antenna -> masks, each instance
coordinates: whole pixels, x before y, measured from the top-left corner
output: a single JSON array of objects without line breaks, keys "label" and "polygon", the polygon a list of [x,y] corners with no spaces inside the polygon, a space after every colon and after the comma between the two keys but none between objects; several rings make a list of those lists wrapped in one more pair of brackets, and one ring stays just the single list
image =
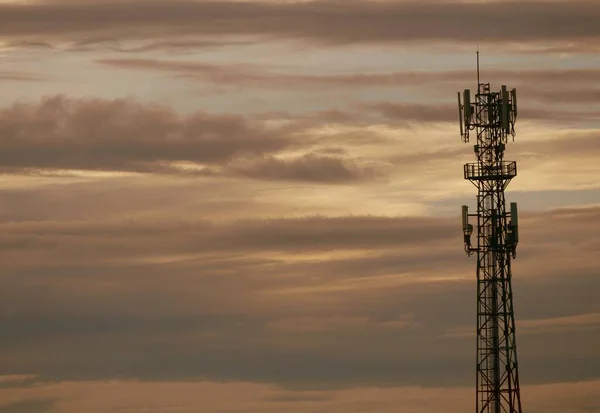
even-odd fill
[{"label": "antenna", "polygon": [[513,110],[514,118],[516,118],[517,114],[517,101],[516,88],[514,88],[511,90],[512,100]]},{"label": "antenna", "polygon": [[472,113],[471,108],[471,98],[470,91],[469,89],[465,89],[463,94],[464,112],[464,116],[465,126],[468,128],[470,121]]},{"label": "antenna", "polygon": [[501,90],[501,108],[502,124],[507,134],[510,134],[511,130],[509,122],[509,97],[506,85],[502,85]]},{"label": "antenna", "polygon": [[479,88],[480,80],[480,68],[479,53],[479,49],[477,44],[477,78],[478,86]]},{"label": "antenna", "polygon": [[460,95],[460,92],[457,93],[458,97],[458,110],[459,116],[460,128],[461,138],[465,137],[464,136],[463,121],[463,112]]}]

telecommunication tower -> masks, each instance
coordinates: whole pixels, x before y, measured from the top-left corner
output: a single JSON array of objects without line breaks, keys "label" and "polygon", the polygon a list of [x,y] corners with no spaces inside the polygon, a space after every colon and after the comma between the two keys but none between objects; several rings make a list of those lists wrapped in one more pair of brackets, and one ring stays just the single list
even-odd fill
[{"label": "telecommunication tower", "polygon": [[[477,292],[476,413],[522,413],[521,409],[512,289],[511,284],[511,259],[515,259],[518,240],[517,203],[511,203],[509,212],[506,208],[504,192],[509,183],[517,174],[516,161],[504,161],[504,153],[509,137],[514,141],[515,134],[514,127],[517,115],[517,104],[516,89],[508,90],[504,85],[499,92],[491,92],[489,83],[479,83],[479,51],[477,57],[477,75],[478,87],[473,100],[468,89],[464,90],[462,101],[460,91],[458,97],[460,128],[462,141],[468,144],[471,133],[476,135],[477,142],[473,148],[478,162],[464,164],[464,177],[477,187],[477,213],[470,214],[467,206],[462,206],[462,221],[465,249],[468,256],[477,253]],[[472,246],[471,241],[474,226],[469,223],[469,217],[477,220],[476,246]]]}]

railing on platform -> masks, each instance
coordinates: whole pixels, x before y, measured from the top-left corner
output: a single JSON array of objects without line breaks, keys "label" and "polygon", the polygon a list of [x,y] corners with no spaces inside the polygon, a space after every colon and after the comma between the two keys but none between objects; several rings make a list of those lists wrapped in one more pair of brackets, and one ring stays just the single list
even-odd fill
[{"label": "railing on platform", "polygon": [[471,181],[488,180],[502,180],[514,178],[517,174],[517,167],[515,161],[504,161],[500,164],[491,166],[481,165],[478,163],[468,163],[464,165],[464,178]]}]

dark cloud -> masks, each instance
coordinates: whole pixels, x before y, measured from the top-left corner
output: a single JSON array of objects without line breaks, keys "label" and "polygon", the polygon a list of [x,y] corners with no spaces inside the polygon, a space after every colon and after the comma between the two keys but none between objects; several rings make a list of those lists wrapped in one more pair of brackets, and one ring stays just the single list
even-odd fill
[{"label": "dark cloud", "polygon": [[301,156],[283,159],[267,158],[253,163],[249,165],[236,167],[234,169],[236,173],[253,178],[292,181],[336,183],[342,183],[368,181],[385,176],[381,169],[376,166],[360,166],[355,162],[346,160],[340,157],[326,156],[315,154],[309,154]]},{"label": "dark cloud", "polygon": [[303,402],[307,401],[309,402],[330,401],[333,399],[332,395],[322,392],[314,392],[297,391],[293,392],[284,392],[280,394],[270,397],[266,399],[268,401],[284,403],[295,402]]},{"label": "dark cloud", "polygon": [[[17,104],[0,111],[0,166],[4,172],[36,176],[72,176],[72,170],[128,172],[205,177],[245,176],[257,179],[320,182],[326,183],[355,182],[383,175],[375,167],[358,165],[357,161],[347,158],[311,154],[310,149],[318,143],[318,139],[308,136],[303,130],[308,124],[291,122],[279,127],[268,127],[268,121],[253,120],[239,115],[214,115],[198,112],[182,116],[167,107],[140,104],[132,100],[102,100],[96,99],[76,100],[58,96],[44,99],[38,104]],[[309,153],[291,158],[280,158],[273,155],[284,154],[286,150],[301,150]]]},{"label": "dark cloud", "polygon": [[212,252],[210,253],[275,251],[286,252],[330,251],[334,249],[362,249],[374,246],[384,247],[405,244],[417,245],[451,237],[454,232],[453,226],[443,220],[414,218],[352,217],[336,218],[314,217],[293,219],[245,220],[233,225],[220,226],[207,222],[172,224],[126,224],[119,222],[111,223],[29,223],[5,224],[0,251],[10,251],[33,248],[42,251],[61,250],[69,257],[78,259],[77,247],[89,248],[81,243],[82,238],[96,244],[98,250],[105,248],[124,257],[133,257],[137,254],[146,255],[145,250],[161,251],[165,254]]},{"label": "dark cloud", "polygon": [[[259,218],[298,211],[298,204],[292,200],[286,200],[285,195],[296,188],[287,183],[253,180],[242,178],[215,179],[168,175],[154,175],[137,177],[99,178],[83,178],[41,179],[29,176],[23,177],[13,175],[9,179],[13,182],[20,182],[24,185],[0,190],[3,201],[0,205],[0,222],[44,221],[65,222],[109,221],[117,217],[126,221],[138,222],[140,216],[155,216],[157,220],[162,217],[183,216],[190,220]],[[302,208],[302,214],[315,214],[320,211],[316,205],[314,210],[308,206]]]},{"label": "dark cloud", "polygon": [[[60,49],[66,50],[72,52],[106,50],[127,53],[139,53],[153,51],[174,52],[189,52],[195,50],[203,50],[220,48],[228,46],[236,46],[254,44],[249,41],[233,41],[186,38],[180,38],[171,40],[155,41],[147,41],[140,44],[133,45],[123,42],[116,38],[108,37],[100,37],[98,38],[88,38],[81,40],[74,41],[66,45],[61,45]],[[56,50],[57,46],[50,42],[21,40],[7,43],[8,48],[50,50]]]},{"label": "dark cloud", "polygon": [[59,96],[43,100],[39,105],[16,104],[0,112],[0,127],[2,132],[0,164],[5,167],[132,171],[152,169],[147,164],[164,161],[191,161],[211,164],[224,162],[237,156],[259,154],[280,150],[288,146],[289,142],[258,124],[253,124],[241,116],[231,115],[210,115],[198,112],[188,116],[180,116],[168,108],[149,105],[145,106],[129,100],[118,100],[106,101],[95,99],[79,101]]},{"label": "dark cloud", "polygon": [[214,164],[227,161],[237,156],[267,153],[285,148],[290,144],[275,133],[236,115],[212,115],[197,113],[187,116],[180,116],[168,108],[149,105],[145,106],[128,100],[118,100],[106,101],[94,99],[79,101],[58,96],[44,100],[38,105],[16,104],[0,112],[0,127],[2,132],[0,164],[5,167],[132,171],[145,170],[150,163],[165,161],[191,161]]},{"label": "dark cloud", "polygon": [[562,105],[572,103],[585,105],[592,104],[600,100],[600,90],[595,88],[588,87],[588,88],[567,89],[556,87],[555,89],[545,90],[539,90],[535,89],[526,91],[526,98],[539,101],[546,103],[560,104]]},{"label": "dark cloud", "polygon": [[30,73],[22,72],[8,72],[4,71],[4,72],[0,71],[0,81],[39,81],[46,80],[46,78],[40,75]]},{"label": "dark cloud", "polygon": [[55,47],[51,43],[40,41],[29,41],[23,40],[25,41],[17,41],[8,43],[8,48],[24,48],[48,50],[51,50]]},{"label": "dark cloud", "polygon": [[[584,161],[589,162],[591,166],[596,163],[595,159],[600,155],[600,151],[599,134],[594,131],[565,134],[559,134],[556,138],[536,142],[528,141],[519,142],[518,149],[515,144],[514,156],[523,159],[531,160],[540,164],[548,162],[556,162],[559,158],[562,165],[560,170],[564,173],[568,173],[573,162]],[[533,166],[529,165],[524,168],[530,168]]]},{"label": "dark cloud", "polygon": [[251,41],[226,41],[189,39],[189,40],[181,39],[183,40],[178,40],[154,42],[135,47],[125,48],[120,48],[119,51],[130,52],[144,52],[157,50],[177,52],[178,51],[188,51],[191,49],[210,49],[221,48],[227,46],[241,46],[253,44]]},{"label": "dark cloud", "polygon": [[303,39],[326,43],[437,41],[479,42],[484,41],[540,41],[565,40],[589,42],[599,35],[597,21],[600,16],[600,8],[597,2],[589,0],[565,1],[505,1],[472,3],[440,1],[416,2],[412,1],[392,2],[348,1],[275,2],[168,1],[94,1],[78,2],[64,1],[42,2],[27,5],[3,4],[0,8],[0,37],[79,39],[107,35],[123,38],[155,38],[159,36],[194,35],[262,35]]},{"label": "dark cloud", "polygon": [[401,103],[385,102],[381,102],[368,105],[369,108],[378,112],[387,118],[397,120],[419,122],[457,122],[458,118],[458,110],[456,105],[428,104]]},{"label": "dark cloud", "polygon": [[0,404],[0,413],[44,413],[52,411],[55,403],[55,399],[32,399],[6,404]]},{"label": "dark cloud", "polygon": [[158,51],[174,53],[214,49],[230,46],[240,46],[254,44],[248,41],[220,40],[179,39],[149,42],[146,42],[140,45],[130,45],[124,44],[117,39],[111,38],[100,38],[98,39],[86,39],[75,43],[67,47],[68,51],[76,52],[85,51],[108,50],[126,53],[140,53],[154,51]]}]

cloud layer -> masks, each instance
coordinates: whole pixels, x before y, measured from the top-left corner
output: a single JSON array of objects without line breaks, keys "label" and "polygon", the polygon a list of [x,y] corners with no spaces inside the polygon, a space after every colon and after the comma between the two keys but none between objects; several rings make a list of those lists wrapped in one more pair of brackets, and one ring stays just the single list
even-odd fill
[{"label": "cloud layer", "polygon": [[600,366],[599,241],[600,113],[593,107],[600,75],[593,55],[598,49],[600,6],[593,1],[337,1],[56,0],[0,3],[0,52],[3,62],[0,120],[0,283],[0,413],[151,411],[269,412],[460,411],[472,408],[474,373],[475,261],[464,256],[459,213],[461,204],[474,205],[475,191],[462,177],[462,163],[475,161],[472,146],[459,143],[455,91],[474,86],[474,70],[461,54],[477,42],[495,53],[483,65],[484,80],[519,88],[518,138],[508,146],[506,157],[519,163],[519,177],[508,187],[507,200],[520,202],[520,246],[512,267],[523,400],[528,412],[600,412],[597,397]]},{"label": "cloud layer", "polygon": [[0,36],[7,38],[82,40],[96,37],[139,38],[155,38],[158,31],[163,36],[191,35],[258,35],[312,40],[321,43],[440,41],[514,41],[518,42],[564,40],[575,42],[588,42],[600,35],[596,22],[600,14],[598,3],[590,0],[564,1],[499,1],[474,3],[439,1],[416,2],[410,1],[388,2],[355,1],[267,2],[172,1],[168,2],[127,0],[103,2],[96,1],[76,2],[66,1],[40,2],[27,5],[5,4],[0,5]]},{"label": "cloud layer", "polygon": [[[198,111],[182,116],[167,106],[140,103],[132,99],[72,99],[60,95],[43,99],[38,103],[17,103],[0,111],[0,165],[5,173],[21,176],[63,178],[137,176],[173,176],[203,180],[208,185],[217,185],[221,178],[233,188],[249,181],[357,186],[371,184],[352,195],[370,198],[400,196],[397,202],[414,202],[414,196],[434,198],[455,197],[469,190],[460,173],[460,164],[472,161],[468,147],[454,143],[449,134],[457,135],[450,106],[383,102],[357,105],[363,109],[355,112],[271,113],[248,116],[232,114],[214,114]],[[552,130],[543,125],[528,124],[526,120],[574,122],[586,119],[582,112],[547,112],[526,108],[521,111],[526,130],[511,147],[510,157],[521,162],[520,190],[543,190],[592,189],[598,187],[592,177],[597,169],[600,153],[597,144],[597,129],[569,130]],[[302,198],[320,189],[314,186],[300,191]],[[589,161],[573,167],[573,159],[585,159]],[[326,195],[340,207],[333,191]],[[289,202],[299,202],[297,196]]]},{"label": "cloud layer", "polygon": [[[311,145],[317,142],[307,135],[303,140],[295,135],[303,130],[292,127],[269,127],[265,122],[253,121],[238,115],[214,115],[198,112],[183,117],[165,106],[143,105],[130,100],[107,100],[89,99],[80,101],[58,96],[41,101],[39,105],[17,104],[0,112],[1,151],[0,162],[6,172],[34,174],[44,170],[61,171],[80,170],[171,174],[201,176],[244,176],[258,179],[321,182],[327,183],[354,182],[371,179],[381,175],[375,167],[357,165],[353,160],[334,155],[312,153]],[[304,151],[304,154],[283,156],[286,150]]]},{"label": "cloud layer", "polygon": [[[171,409],[185,413],[209,410],[216,413],[235,412],[266,412],[317,413],[361,412],[375,410],[384,413],[397,413],[406,411],[409,405],[411,412],[418,413],[437,411],[459,412],[471,408],[471,388],[441,388],[425,389],[417,387],[389,387],[383,388],[361,387],[350,390],[312,391],[290,391],[275,385],[240,382],[223,383],[207,381],[188,381],[176,383],[160,381],[152,383],[120,380],[114,381],[41,383],[37,386],[0,391],[7,403],[0,407],[1,411],[9,413],[58,411],[69,413],[84,411],[92,413],[132,410],[142,413]],[[523,391],[524,403],[532,413],[569,413],[574,410],[598,413],[596,395],[600,385],[598,381],[575,383],[559,383],[541,386],[524,386]]]},{"label": "cloud layer", "polygon": [[[152,70],[169,72],[184,78],[207,80],[218,85],[233,85],[251,87],[311,87],[315,88],[330,87],[386,87],[416,85],[426,86],[433,84],[451,84],[453,89],[460,85],[471,84],[475,80],[473,70],[417,71],[409,71],[386,73],[316,74],[311,75],[280,72],[268,67],[246,64],[221,64],[199,61],[164,60],[143,58],[107,58],[96,60],[100,65],[125,69]],[[537,92],[539,98],[551,93],[562,92],[562,86],[578,87],[588,86],[592,83],[600,79],[600,71],[592,68],[576,68],[572,69],[545,69],[511,70],[494,69],[485,71],[485,80],[494,83],[507,82],[513,86],[529,86],[529,93]],[[533,83],[537,88],[530,88]],[[451,97],[455,96],[455,89]],[[557,97],[551,95],[553,100]]]},{"label": "cloud layer", "polygon": [[[467,385],[471,381],[472,333],[473,263],[462,254],[461,235],[456,219],[359,217],[246,220],[222,224],[207,222],[158,223],[150,221],[79,223],[25,222],[3,225],[0,256],[7,264],[1,280],[6,287],[1,295],[3,331],[1,360],[7,374],[37,373],[48,379],[105,379],[115,377],[150,379],[198,378],[275,382],[290,387],[332,388],[360,385]],[[521,218],[522,247],[513,266],[522,373],[529,384],[595,378],[600,364],[597,291],[598,208],[589,208],[527,214]]]}]

